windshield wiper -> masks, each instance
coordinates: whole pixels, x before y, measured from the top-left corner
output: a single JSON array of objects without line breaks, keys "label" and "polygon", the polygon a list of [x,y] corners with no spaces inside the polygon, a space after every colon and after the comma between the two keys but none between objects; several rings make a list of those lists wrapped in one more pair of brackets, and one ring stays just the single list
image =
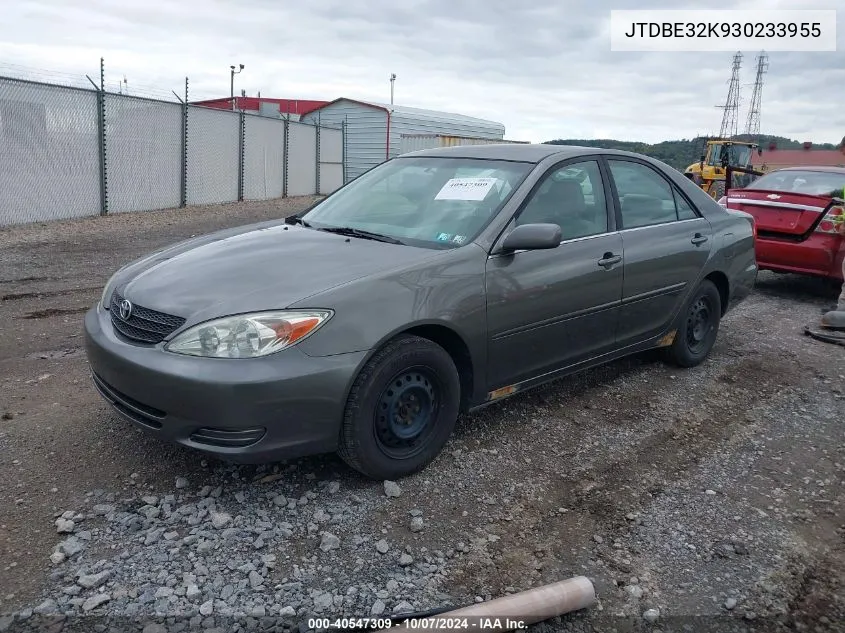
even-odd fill
[{"label": "windshield wiper", "polygon": [[319,227],[319,230],[336,234],[374,240],[399,245],[406,245],[403,241],[386,235],[349,227]]}]

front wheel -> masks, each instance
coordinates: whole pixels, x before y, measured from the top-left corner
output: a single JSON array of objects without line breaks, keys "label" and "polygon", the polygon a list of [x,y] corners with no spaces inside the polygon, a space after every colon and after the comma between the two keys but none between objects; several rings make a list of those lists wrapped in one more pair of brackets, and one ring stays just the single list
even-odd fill
[{"label": "front wheel", "polygon": [[338,454],[348,465],[372,479],[397,479],[420,471],[439,454],[454,429],[460,405],[460,379],[453,360],[443,348],[429,340],[417,336],[403,335],[389,342],[368,361],[355,380],[348,399],[341,431]]},{"label": "front wheel", "polygon": [[664,356],[669,362],[682,367],[693,367],[704,361],[715,343],[717,337],[721,316],[721,297],[717,288],[710,280],[704,280],[693,294],[685,309],[684,318],[676,334],[673,344],[664,350]]}]

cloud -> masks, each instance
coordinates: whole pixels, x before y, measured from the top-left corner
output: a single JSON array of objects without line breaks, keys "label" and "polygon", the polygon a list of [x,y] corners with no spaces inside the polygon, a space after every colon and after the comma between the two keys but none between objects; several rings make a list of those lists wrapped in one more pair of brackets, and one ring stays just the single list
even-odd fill
[{"label": "cloud", "polygon": [[[65,82],[99,74],[99,57],[105,57],[107,85],[114,90],[125,75],[130,93],[172,99],[171,90],[182,93],[187,74],[193,99],[229,96],[229,65],[244,63],[246,69],[235,77],[235,89],[270,96],[329,100],[340,96],[381,101],[389,100],[389,73],[396,73],[396,103],[449,111],[501,121],[509,138],[536,142],[567,137],[657,141],[718,132],[729,76],[732,53],[622,53],[609,51],[609,12],[624,2],[536,0],[523,6],[510,0],[373,0],[355,3],[347,0],[312,0],[296,3],[273,0],[186,0],[176,3],[163,0],[20,0],[4,8],[4,24],[11,25],[0,44],[0,74],[18,74],[30,68],[34,78]],[[845,134],[845,29],[840,11],[838,53],[772,53],[763,93],[762,132],[835,143]],[[755,51],[745,51],[742,75],[744,101],[738,118],[744,123],[753,77]],[[720,8],[755,9],[794,8],[794,1],[742,0]],[[702,8],[699,2],[636,2],[636,8]],[[838,0],[816,1],[813,8],[837,8]]]}]

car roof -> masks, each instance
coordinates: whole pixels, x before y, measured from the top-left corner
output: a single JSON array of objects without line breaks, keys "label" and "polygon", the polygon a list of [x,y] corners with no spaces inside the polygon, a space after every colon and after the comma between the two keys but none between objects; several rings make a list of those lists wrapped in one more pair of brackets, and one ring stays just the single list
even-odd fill
[{"label": "car roof", "polygon": [[788,167],[772,170],[766,173],[772,173],[784,171],[804,171],[819,172],[836,173],[845,175],[845,167],[827,166],[791,166]]},{"label": "car roof", "polygon": [[428,149],[411,152],[401,155],[396,158],[411,157],[443,157],[517,161],[531,163],[538,163],[553,155],[564,158],[596,154],[608,154],[634,156],[641,158],[649,158],[631,152],[584,146],[545,144],[504,143],[491,143],[489,144],[454,146]]}]

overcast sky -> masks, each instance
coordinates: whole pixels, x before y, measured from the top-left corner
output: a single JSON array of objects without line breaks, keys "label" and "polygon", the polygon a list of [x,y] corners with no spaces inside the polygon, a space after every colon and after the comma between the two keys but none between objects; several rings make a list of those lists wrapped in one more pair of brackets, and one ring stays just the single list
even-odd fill
[{"label": "overcast sky", "polygon": [[[506,138],[539,142],[559,138],[611,138],[652,142],[718,132],[722,112],[714,106],[726,100],[732,53],[611,53],[608,29],[610,8],[702,8],[711,3],[637,0],[532,0],[524,5],[511,0],[179,0],[18,0],[4,3],[0,33],[0,73],[68,82],[99,74],[99,57],[105,57],[108,88],[115,90],[125,74],[130,93],[164,96],[184,90],[184,77],[189,75],[192,99],[229,95],[229,65],[243,63],[246,69],[235,77],[235,91],[274,97],[328,100],[342,96],[388,102],[390,73],[396,73],[395,103],[449,111],[500,121],[506,126]],[[845,134],[845,9],[839,0],[790,1],[765,0],[722,1],[719,8],[839,8],[837,53],[772,53],[763,93],[762,131],[803,140],[838,142]],[[742,125],[751,94],[756,50],[744,51]]]}]

